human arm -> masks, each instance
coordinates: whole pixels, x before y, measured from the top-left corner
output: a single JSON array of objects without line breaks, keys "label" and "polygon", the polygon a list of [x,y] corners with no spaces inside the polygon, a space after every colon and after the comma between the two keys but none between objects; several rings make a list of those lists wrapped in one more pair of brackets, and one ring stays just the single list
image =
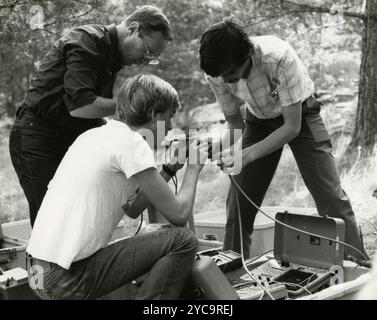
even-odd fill
[{"label": "human arm", "polygon": [[122,172],[127,178],[131,184],[129,186],[136,186],[142,190],[145,196],[152,206],[158,211],[172,224],[176,226],[184,226],[187,222],[188,218],[191,213],[193,203],[195,196],[197,180],[199,173],[208,157],[207,145],[200,145],[196,144],[190,145],[190,151],[197,153],[198,157],[194,163],[187,163],[187,167],[179,193],[176,197],[171,189],[163,178],[158,172],[156,168],[153,151],[139,133],[134,132],[132,133],[127,133],[127,140],[119,139],[117,148],[110,150],[110,154],[109,169],[117,173]]},{"label": "human arm", "polygon": [[159,175],[155,169],[150,168],[136,174],[135,177],[139,183],[144,195],[151,204],[174,226],[185,226],[189,220],[192,210],[195,197],[198,178],[202,165],[189,165],[186,170],[181,187],[176,197],[161,175]]},{"label": "human arm", "polygon": [[294,50],[289,44],[285,43],[285,50],[275,67],[270,70],[271,77],[275,79],[277,85],[275,90],[278,95],[278,99],[281,106],[281,112],[285,123],[261,141],[243,150],[242,160],[242,166],[271,153],[279,149],[296,137],[300,133],[302,118],[302,102],[312,94],[314,89],[313,84],[308,74],[306,69]]},{"label": "human arm", "polygon": [[[162,168],[160,174],[167,183],[184,165],[183,159],[179,159],[178,155],[179,151],[179,148],[175,148],[175,150],[171,147],[166,151],[173,155],[168,159],[166,164]],[[125,213],[130,217],[135,219],[146,209],[150,206],[151,203],[149,201],[142,190],[140,190],[137,195],[134,201],[129,204]]]},{"label": "human arm", "polygon": [[115,109],[116,103],[115,99],[104,98],[96,96],[95,100],[91,103],[70,111],[70,115],[74,117],[85,118],[91,119],[92,118],[100,118],[112,115],[115,113]]},{"label": "human arm", "polygon": [[[140,190],[137,195],[135,199],[127,208],[126,214],[131,218],[135,219],[140,216],[141,213],[151,204],[149,200],[146,196],[143,190]],[[162,170],[161,169],[160,174],[164,181],[168,182],[171,178],[171,175],[166,172]],[[169,169],[173,171],[173,173],[175,169],[171,166],[167,165]]]},{"label": "human arm", "polygon": [[[185,226],[187,222],[192,214],[192,209],[196,191],[196,187],[199,173],[202,169],[207,158],[208,158],[208,154],[206,146],[193,144],[190,149],[191,152],[195,152],[198,156],[197,162],[193,163],[188,162],[180,190],[175,196],[168,185],[155,169],[150,168],[139,172],[134,175],[144,193],[144,195],[153,207],[163,215],[166,220],[173,225],[178,226]],[[181,167],[181,164],[176,165]]]},{"label": "human arm", "polygon": [[280,127],[274,131],[264,139],[259,142],[252,145],[242,150],[242,165],[243,167],[249,163],[269,154],[283,147],[287,143],[293,139],[299,134],[301,127],[301,102],[299,102],[287,107],[282,107],[282,113],[284,120],[284,124]]},{"label": "human arm", "polygon": [[284,120],[284,124],[269,135],[264,139],[250,146],[238,151],[230,153],[223,153],[220,163],[224,170],[230,169],[231,171],[235,170],[233,174],[239,173],[241,168],[245,167],[247,164],[265,156],[281,148],[293,139],[299,134],[301,127],[301,101],[291,106],[282,108],[282,113]]},{"label": "human arm", "polygon": [[219,79],[214,79],[206,75],[207,82],[209,83],[211,89],[215,96],[217,103],[222,111],[224,115],[226,121],[227,127],[224,131],[221,138],[216,139],[212,144],[212,160],[218,160],[222,151],[232,146],[239,140],[242,135],[242,132],[244,128],[244,122],[240,107],[244,104],[244,101],[239,98],[235,96],[228,90],[227,86],[224,82]]},{"label": "human arm", "polygon": [[[127,142],[120,141],[119,147],[111,151],[111,156],[109,164],[111,170],[115,172],[123,172],[132,185],[143,191],[143,194],[149,203],[171,224],[177,226],[184,226],[187,222],[188,218],[191,213],[193,203],[195,196],[198,175],[208,157],[208,153],[205,147],[196,145],[191,148],[199,154],[198,161],[192,164],[188,163],[180,190],[176,197],[162,176],[158,172],[156,168],[153,152],[145,140],[141,138],[137,132],[128,136]],[[135,193],[127,198],[129,203],[135,200]]]},{"label": "human arm", "polygon": [[[302,102],[310,96],[314,89],[313,84],[308,75],[302,62],[294,51],[292,47],[286,44],[286,50],[284,54],[276,65],[276,70],[270,70],[276,80],[277,85],[276,90],[281,107],[284,124],[273,132],[263,140],[253,145],[242,150],[242,167],[253,161],[273,152],[282,147],[297,136],[300,132],[302,119]],[[224,159],[225,167],[232,165],[232,159]]]},{"label": "human arm", "polygon": [[244,122],[239,106],[235,113],[228,115],[224,114],[227,126],[221,137],[215,140],[212,147],[213,152],[212,161],[217,160],[221,158],[222,154],[229,152],[231,152],[231,147],[238,142],[242,135],[244,128]]},{"label": "human arm", "polygon": [[110,85],[110,79],[104,80],[104,75],[101,66],[103,62],[95,40],[83,31],[78,29],[73,29],[66,37],[63,53],[65,62],[65,70],[63,82],[64,88],[63,98],[71,116],[75,117],[91,119],[92,118],[99,118],[113,115],[115,112],[115,107],[116,103],[115,99],[103,97],[98,95],[98,87],[105,87]]}]

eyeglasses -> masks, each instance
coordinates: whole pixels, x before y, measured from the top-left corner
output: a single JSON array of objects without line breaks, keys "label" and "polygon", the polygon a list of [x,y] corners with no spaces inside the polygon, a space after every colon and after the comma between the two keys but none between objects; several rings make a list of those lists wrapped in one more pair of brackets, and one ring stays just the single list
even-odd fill
[{"label": "eyeglasses", "polygon": [[148,64],[151,65],[157,65],[159,64],[159,60],[158,59],[155,55],[151,53],[146,43],[142,34],[141,33],[141,38],[143,42],[145,47],[146,53],[144,54],[142,59],[145,61],[148,61]]}]

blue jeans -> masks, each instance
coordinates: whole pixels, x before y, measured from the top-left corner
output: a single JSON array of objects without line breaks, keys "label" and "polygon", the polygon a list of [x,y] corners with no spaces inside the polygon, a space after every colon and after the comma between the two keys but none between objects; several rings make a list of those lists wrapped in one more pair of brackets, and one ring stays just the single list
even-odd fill
[{"label": "blue jeans", "polygon": [[[37,259],[29,256],[28,261],[29,283],[34,292],[42,299],[95,299],[113,291],[143,275],[149,273],[136,293],[136,299],[178,299],[190,274],[194,261],[198,243],[197,239],[189,229],[171,227],[142,235],[120,240],[99,250],[89,257],[73,263],[68,271],[56,264]],[[36,275],[32,273],[40,268],[35,268],[36,264],[42,268],[42,287],[35,283]]]}]

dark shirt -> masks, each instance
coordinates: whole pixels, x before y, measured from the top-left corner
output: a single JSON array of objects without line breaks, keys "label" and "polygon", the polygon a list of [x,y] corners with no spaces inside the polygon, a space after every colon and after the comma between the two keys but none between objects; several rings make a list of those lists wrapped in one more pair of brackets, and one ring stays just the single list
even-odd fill
[{"label": "dark shirt", "polygon": [[43,59],[40,66],[33,76],[30,87],[27,92],[22,105],[36,115],[51,124],[68,130],[81,131],[98,125],[101,119],[83,119],[70,116],[69,112],[85,105],[93,103],[97,96],[112,98],[112,89],[116,72],[121,68],[118,56],[117,32],[115,26],[91,25],[85,25],[71,30],[56,42]]}]

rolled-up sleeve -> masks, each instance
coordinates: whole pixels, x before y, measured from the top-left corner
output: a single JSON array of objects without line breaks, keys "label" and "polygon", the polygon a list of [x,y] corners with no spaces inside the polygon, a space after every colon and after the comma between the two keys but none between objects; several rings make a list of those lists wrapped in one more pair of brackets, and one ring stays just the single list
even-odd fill
[{"label": "rolled-up sleeve", "polygon": [[65,44],[65,52],[66,70],[64,78],[64,88],[65,92],[64,96],[64,100],[69,111],[79,108],[85,105],[93,103],[96,98],[95,91],[99,74],[98,66],[100,65],[100,57],[93,40],[82,32],[76,31],[71,40]]},{"label": "rolled-up sleeve", "polygon": [[224,83],[222,83],[217,79],[212,78],[205,74],[205,78],[209,84],[211,89],[215,96],[217,102],[224,115],[230,115],[234,114],[238,111],[240,106],[242,103],[241,99],[240,99],[227,90]]},{"label": "rolled-up sleeve", "polygon": [[314,90],[314,86],[305,67],[300,59],[295,52],[293,48],[289,46],[286,51],[279,64],[278,63],[277,73],[278,85],[276,89],[278,93],[280,101],[282,107],[292,105],[298,102],[303,101],[311,95]]}]

